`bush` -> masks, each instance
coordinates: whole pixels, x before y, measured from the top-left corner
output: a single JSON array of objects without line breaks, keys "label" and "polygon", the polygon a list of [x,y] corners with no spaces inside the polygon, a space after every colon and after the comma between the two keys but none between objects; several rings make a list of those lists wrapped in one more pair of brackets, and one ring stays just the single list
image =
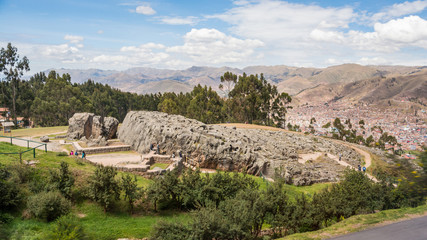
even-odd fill
[{"label": "bush", "polygon": [[59,152],[55,155],[60,156],[68,156],[68,153],[66,152]]},{"label": "bush", "polygon": [[71,203],[63,197],[59,191],[53,191],[51,192],[42,192],[38,194],[31,196],[28,201],[28,209],[31,215],[36,218],[47,221],[52,221],[65,214],[70,213]]},{"label": "bush", "polygon": [[48,235],[46,239],[51,240],[79,240],[88,239],[88,237],[85,233],[83,228],[76,217],[72,215],[68,214],[68,215],[63,216],[56,220],[54,227]]},{"label": "bush", "polygon": [[21,191],[18,186],[14,183],[10,181],[10,178],[11,174],[8,170],[4,165],[0,164],[0,213],[9,210],[11,210],[16,207],[21,203],[23,198],[21,192]]}]

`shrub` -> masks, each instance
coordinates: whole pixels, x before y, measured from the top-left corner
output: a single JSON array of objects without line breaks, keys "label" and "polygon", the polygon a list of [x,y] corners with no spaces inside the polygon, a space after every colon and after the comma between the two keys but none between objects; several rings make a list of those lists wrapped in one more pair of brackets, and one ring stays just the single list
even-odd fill
[{"label": "shrub", "polygon": [[98,166],[94,173],[89,180],[89,186],[88,193],[89,197],[103,206],[105,213],[110,206],[115,200],[119,200],[121,188],[120,187],[119,181],[116,180],[115,177],[117,175],[117,171],[112,167],[108,167]]},{"label": "shrub", "polygon": [[8,170],[4,165],[0,164],[0,213],[6,211],[6,210],[10,210],[18,206],[21,202],[23,198],[20,190],[18,186],[18,185],[15,184],[9,181],[10,179],[11,174]]},{"label": "shrub", "polygon": [[76,217],[70,214],[63,216],[56,220],[54,227],[48,235],[46,239],[51,240],[81,240],[88,239],[88,237],[85,233],[83,228]]},{"label": "shrub", "polygon": [[55,189],[59,190],[62,194],[62,195],[68,199],[71,199],[72,187],[74,184],[74,178],[69,170],[69,166],[66,162],[62,162],[61,161],[59,173],[58,171],[50,171],[50,182]]},{"label": "shrub", "polygon": [[63,197],[59,191],[53,191],[51,192],[42,192],[38,194],[31,196],[28,201],[28,209],[31,215],[36,218],[47,221],[52,221],[65,214],[70,213],[71,203]]},{"label": "shrub", "polygon": [[59,152],[55,155],[60,156],[68,156],[68,153],[66,152]]}]

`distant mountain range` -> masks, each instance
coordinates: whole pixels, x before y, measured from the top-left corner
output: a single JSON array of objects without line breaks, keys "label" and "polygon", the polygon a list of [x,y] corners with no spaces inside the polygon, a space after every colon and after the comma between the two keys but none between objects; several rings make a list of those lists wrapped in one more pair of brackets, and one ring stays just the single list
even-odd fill
[{"label": "distant mountain range", "polygon": [[211,86],[214,90],[219,91],[220,78],[227,70],[239,75],[244,72],[248,74],[258,74],[263,73],[265,77],[270,83],[275,84],[280,92],[287,92],[296,97],[297,102],[302,103],[306,101],[314,102],[323,101],[330,101],[334,99],[345,99],[355,101],[364,101],[368,102],[384,100],[398,96],[405,96],[426,97],[426,91],[427,67],[387,66],[363,66],[355,64],[345,64],[324,68],[313,68],[291,67],[282,65],[276,66],[252,66],[241,69],[226,67],[217,68],[213,67],[193,67],[183,70],[175,70],[148,68],[133,68],[122,71],[91,69],[86,70],[72,69],[52,69],[45,71],[55,70],[58,74],[69,73],[73,82],[81,83],[90,79],[126,91],[139,93],[176,92],[190,92],[196,84]]}]

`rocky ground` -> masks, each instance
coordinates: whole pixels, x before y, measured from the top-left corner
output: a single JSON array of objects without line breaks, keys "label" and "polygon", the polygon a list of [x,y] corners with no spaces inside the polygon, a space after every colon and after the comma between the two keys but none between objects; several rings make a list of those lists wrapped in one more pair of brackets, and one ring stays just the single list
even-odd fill
[{"label": "rocky ground", "polygon": [[177,154],[180,150],[191,165],[203,168],[218,169],[230,171],[247,171],[251,174],[258,175],[273,176],[277,170],[284,176],[288,183],[299,185],[308,185],[318,182],[327,182],[336,181],[343,168],[327,157],[321,162],[299,163],[298,159],[300,154],[320,152],[337,156],[342,154],[342,160],[354,167],[360,164],[360,155],[351,148],[325,139],[278,131],[273,131],[254,129],[244,129],[215,125],[207,125],[197,121],[180,116],[157,112],[138,111],[140,112],[129,112],[126,117],[118,132],[118,137],[123,143],[131,145],[135,150],[141,153],[148,153],[151,144],[159,144],[160,151],[166,154]]}]

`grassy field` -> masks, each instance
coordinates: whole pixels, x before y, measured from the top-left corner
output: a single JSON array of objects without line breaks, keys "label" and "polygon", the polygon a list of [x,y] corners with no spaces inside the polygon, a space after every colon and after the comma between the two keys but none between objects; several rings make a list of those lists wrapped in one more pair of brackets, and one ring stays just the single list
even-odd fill
[{"label": "grassy field", "polygon": [[170,164],[164,163],[155,163],[149,167],[151,168],[149,169],[155,169],[153,168],[158,167],[162,169],[166,169]]},{"label": "grassy field", "polygon": [[[63,133],[67,132],[68,128],[68,126],[56,126],[58,127],[54,127],[34,128],[26,128],[14,130],[12,130],[12,136],[15,137],[38,137],[46,135],[52,137],[58,134],[59,133]],[[11,135],[6,135],[9,136]]]},{"label": "grassy field", "polygon": [[285,240],[299,240],[320,239],[324,239],[346,234],[360,231],[377,226],[388,224],[392,222],[401,220],[405,220],[409,218],[413,218],[419,216],[427,215],[427,205],[423,205],[416,208],[407,208],[392,210],[387,210],[372,214],[360,215],[353,216],[331,226],[317,231],[295,234],[280,239]]}]

